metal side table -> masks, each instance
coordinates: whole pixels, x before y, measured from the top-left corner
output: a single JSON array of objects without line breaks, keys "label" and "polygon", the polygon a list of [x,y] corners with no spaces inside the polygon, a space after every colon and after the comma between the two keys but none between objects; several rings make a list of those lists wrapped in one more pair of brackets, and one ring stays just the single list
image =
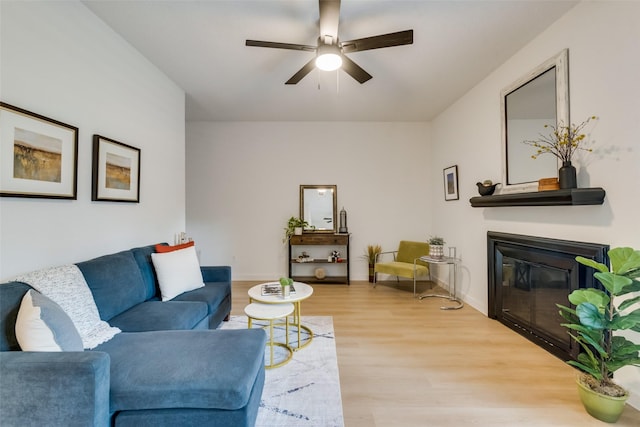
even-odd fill
[{"label": "metal side table", "polygon": [[441,310],[455,310],[460,309],[465,305],[462,301],[456,298],[456,281],[457,265],[461,260],[456,257],[456,247],[449,247],[449,256],[444,256],[440,258],[433,258],[429,256],[424,256],[420,257],[421,261],[431,264],[441,265],[445,264],[449,266],[449,295],[439,294],[421,294],[419,297],[420,300],[433,297],[446,299],[458,304],[454,306],[440,306]]}]

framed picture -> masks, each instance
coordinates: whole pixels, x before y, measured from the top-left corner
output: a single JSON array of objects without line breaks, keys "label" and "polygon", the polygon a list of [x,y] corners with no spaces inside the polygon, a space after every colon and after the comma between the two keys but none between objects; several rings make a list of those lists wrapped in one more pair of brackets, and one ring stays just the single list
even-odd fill
[{"label": "framed picture", "polygon": [[92,201],[110,201],[139,203],[140,191],[140,149],[110,139],[99,135],[93,135],[93,164]]},{"label": "framed picture", "polygon": [[0,102],[0,197],[21,197],[67,199],[77,199],[78,132],[78,128],[28,111],[5,103]]},{"label": "framed picture", "polygon": [[456,165],[443,169],[444,185],[444,192],[446,201],[459,199],[458,188],[458,176],[457,165]]}]

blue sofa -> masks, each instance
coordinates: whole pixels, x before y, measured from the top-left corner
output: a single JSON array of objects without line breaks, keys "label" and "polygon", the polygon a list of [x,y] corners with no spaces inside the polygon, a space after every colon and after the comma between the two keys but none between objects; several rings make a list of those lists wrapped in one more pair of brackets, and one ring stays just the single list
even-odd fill
[{"label": "blue sofa", "polygon": [[21,282],[0,283],[0,417],[2,426],[240,426],[254,426],[264,383],[264,353],[266,334],[261,330],[216,330],[223,319],[228,318],[231,307],[231,267],[201,267],[205,286],[182,294],[170,301],[162,302],[151,257],[155,244],[100,257],[77,264],[91,290],[101,318],[123,331],[94,349],[75,352],[22,352],[15,337],[15,322],[22,298],[31,287]]}]

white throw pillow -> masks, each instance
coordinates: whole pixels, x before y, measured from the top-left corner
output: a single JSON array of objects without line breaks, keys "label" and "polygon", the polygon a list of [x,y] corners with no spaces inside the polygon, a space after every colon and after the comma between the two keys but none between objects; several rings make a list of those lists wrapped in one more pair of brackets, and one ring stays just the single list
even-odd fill
[{"label": "white throw pillow", "polygon": [[204,286],[203,279],[195,247],[191,247],[166,253],[152,253],[151,257],[157,276],[163,301],[168,301],[181,294]]},{"label": "white throw pillow", "polygon": [[64,351],[83,351],[83,342],[70,317],[64,312],[60,306],[40,293],[30,289],[23,297],[16,320],[15,331],[18,343],[23,351],[57,352]]}]

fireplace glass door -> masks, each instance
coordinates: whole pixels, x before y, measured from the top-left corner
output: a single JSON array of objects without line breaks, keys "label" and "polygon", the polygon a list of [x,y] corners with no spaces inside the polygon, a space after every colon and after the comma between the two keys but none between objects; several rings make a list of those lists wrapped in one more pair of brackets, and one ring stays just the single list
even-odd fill
[{"label": "fireplace glass door", "polygon": [[494,232],[489,231],[488,237],[489,291],[489,317],[494,318],[564,360],[574,359],[578,356],[580,349],[561,325],[565,321],[559,314],[558,304],[569,306],[568,295],[575,289],[593,287],[597,286],[593,277],[594,270],[575,261],[576,256],[583,256],[606,264],[608,260],[606,254],[608,249],[607,245],[562,240]]}]

